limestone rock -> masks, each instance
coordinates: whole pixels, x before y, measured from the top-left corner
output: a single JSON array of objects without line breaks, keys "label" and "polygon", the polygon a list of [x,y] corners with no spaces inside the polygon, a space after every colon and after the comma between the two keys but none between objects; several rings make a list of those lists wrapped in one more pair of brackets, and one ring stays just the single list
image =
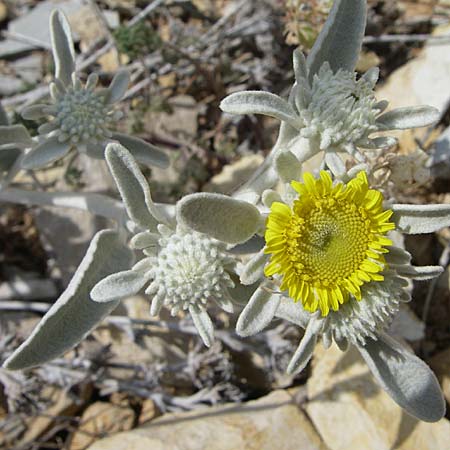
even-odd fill
[{"label": "limestone rock", "polygon": [[105,402],[95,402],[85,410],[81,418],[81,423],[78,429],[73,435],[71,439],[69,449],[72,450],[83,450],[92,443],[100,436],[120,431],[126,431],[132,428],[134,421],[134,412],[131,408],[115,405]]},{"label": "limestone rock", "polygon": [[88,450],[196,450],[203,449],[226,450],[272,450],[276,449],[291,450],[326,450],[304,413],[295,404],[292,395],[285,391],[274,391],[266,397],[240,405],[227,405],[195,410],[190,412],[167,414],[140,428],[99,441],[92,445]]},{"label": "limestone rock", "polygon": [[356,348],[351,347],[347,353],[343,353],[334,345],[326,351],[320,344],[316,347],[312,373],[307,385],[309,401],[306,406],[306,410],[316,428],[326,444],[333,450],[408,450],[412,449],[429,450],[441,450],[448,449],[448,438],[450,434],[450,422],[445,418],[434,424],[419,421],[405,413],[376,383],[369,370]]},{"label": "limestone rock", "polygon": [[225,166],[221,172],[213,177],[205,188],[206,191],[228,194],[238,187],[250,178],[250,177],[261,164],[264,160],[263,156],[259,154],[250,155],[244,156],[237,161],[231,164]]}]

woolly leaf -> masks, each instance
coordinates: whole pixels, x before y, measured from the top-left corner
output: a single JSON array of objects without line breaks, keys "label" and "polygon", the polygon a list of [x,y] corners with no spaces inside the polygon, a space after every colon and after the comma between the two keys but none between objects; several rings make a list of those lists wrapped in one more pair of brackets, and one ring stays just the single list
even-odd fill
[{"label": "woolly leaf", "polygon": [[280,120],[288,123],[298,129],[299,120],[293,108],[287,101],[276,95],[271,93],[260,91],[244,91],[231,94],[221,101],[220,108],[225,112],[235,114],[263,114]]},{"label": "woolly leaf", "polygon": [[287,369],[287,373],[290,374],[300,373],[306,366],[310,360],[312,356],[317,339],[317,334],[319,330],[323,323],[323,321],[312,318],[309,322],[305,330],[305,334],[301,340],[299,345],[291,359],[288,365]]},{"label": "woolly leaf", "polygon": [[312,82],[313,76],[317,73],[324,62],[328,62],[333,72],[336,72],[341,69],[353,72],[360,52],[366,24],[366,0],[335,0],[331,11],[321,31],[308,56],[307,61],[309,69],[309,81]]},{"label": "woolly leaf", "polygon": [[169,166],[169,157],[157,147],[141,139],[120,133],[113,133],[112,139],[119,141],[140,163],[151,166],[155,166],[160,168],[165,169]]},{"label": "woolly leaf", "polygon": [[149,186],[132,155],[122,146],[118,144],[108,144],[105,154],[106,160],[112,175],[116,183],[121,196],[124,202],[129,217],[140,227],[144,229],[155,230],[159,221],[164,221],[160,212],[154,204],[152,200]]},{"label": "woolly leaf", "polygon": [[396,223],[397,227],[401,232],[409,234],[417,234],[430,233],[445,227],[450,226],[450,204],[415,205],[401,204],[395,204],[390,207],[394,213],[391,219]]},{"label": "woolly leaf", "polygon": [[96,234],[90,244],[85,256],[65,291],[45,315],[29,337],[4,363],[4,367],[11,370],[25,369],[42,364],[62,355],[78,343],[108,314],[117,306],[118,302],[100,304],[92,301],[89,296],[89,292],[97,282],[106,276],[130,266],[132,262],[132,253],[121,241],[117,232],[112,230],[103,230]]},{"label": "woolly leaf", "polygon": [[26,128],[22,125],[14,125],[8,126],[0,126],[0,145],[4,145],[13,144],[20,147],[27,147],[32,146],[33,142]]},{"label": "woolly leaf", "polygon": [[28,152],[24,157],[21,163],[23,169],[33,169],[41,167],[53,162],[65,156],[71,148],[70,142],[60,142],[57,136],[52,136]]},{"label": "woolly leaf", "polygon": [[301,171],[302,165],[296,157],[291,151],[281,151],[275,158],[275,166],[281,180],[286,183],[289,183],[294,180],[299,180],[301,176]]},{"label": "woolly leaf", "polygon": [[238,335],[245,337],[253,335],[261,331],[268,326],[271,321],[274,317],[280,303],[281,295],[273,293],[266,285],[262,285],[256,290],[239,316],[236,326],[236,331]]},{"label": "woolly leaf", "polygon": [[197,231],[208,235],[214,238],[227,243],[234,244],[242,243],[249,239],[255,234],[259,227],[261,218],[258,209],[254,206],[250,204],[221,194],[203,193],[199,193],[186,196],[177,203],[177,216],[179,222]]},{"label": "woolly leaf", "polygon": [[247,262],[244,267],[240,275],[240,279],[242,284],[246,285],[250,285],[256,282],[260,279],[264,277],[264,268],[270,256],[264,253],[264,249],[262,249]]},{"label": "woolly leaf", "polygon": [[358,348],[377,381],[393,399],[397,403],[411,415],[426,422],[435,422],[441,419],[445,413],[445,402],[438,382],[432,371],[425,363],[395,340],[386,335],[381,335],[378,340],[367,339],[365,345]]},{"label": "woolly leaf", "polygon": [[145,285],[148,281],[150,277],[146,276],[144,271],[126,270],[120,272],[114,273],[99,281],[94,287],[90,293],[90,295],[93,301],[101,303],[109,302],[119,300],[137,294]]},{"label": "woolly leaf", "polygon": [[71,76],[75,69],[75,52],[69,24],[64,14],[58,10],[54,10],[50,17],[50,31],[53,55],[55,66],[55,77],[62,81],[63,84],[67,86],[71,85]]},{"label": "woolly leaf", "polygon": [[209,348],[212,344],[214,339],[214,327],[212,322],[208,314],[204,308],[199,307],[195,305],[190,305],[189,310],[195,326],[197,330],[205,345]]},{"label": "woolly leaf", "polygon": [[127,89],[130,82],[130,73],[126,70],[121,70],[116,73],[107,90],[108,94],[106,101],[110,104],[115,103],[122,99]]},{"label": "woolly leaf", "polygon": [[397,130],[422,127],[430,125],[438,121],[440,116],[439,110],[430,106],[416,106],[414,107],[407,107],[395,109],[382,115],[377,118],[376,122],[380,129],[381,130]]},{"label": "woolly leaf", "polygon": [[439,266],[413,266],[409,264],[405,265],[401,264],[401,265],[390,264],[389,268],[395,269],[399,276],[410,278],[417,280],[428,280],[436,277],[440,275],[443,271],[443,267]]}]

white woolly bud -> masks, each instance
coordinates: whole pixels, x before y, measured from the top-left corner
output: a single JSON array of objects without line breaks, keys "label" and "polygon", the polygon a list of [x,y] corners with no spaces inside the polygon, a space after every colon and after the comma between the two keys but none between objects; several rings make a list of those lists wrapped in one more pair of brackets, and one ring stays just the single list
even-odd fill
[{"label": "white woolly bud", "polygon": [[163,233],[159,241],[160,250],[155,258],[154,264],[149,274],[153,280],[145,292],[155,294],[154,302],[160,306],[165,305],[170,309],[172,314],[176,314],[179,310],[187,310],[191,305],[202,306],[212,299],[222,307],[229,303],[230,296],[228,289],[234,287],[234,283],[226,269],[231,267],[233,261],[225,252],[226,245],[203,234],[193,231],[178,230],[169,234],[167,228],[158,230]]}]

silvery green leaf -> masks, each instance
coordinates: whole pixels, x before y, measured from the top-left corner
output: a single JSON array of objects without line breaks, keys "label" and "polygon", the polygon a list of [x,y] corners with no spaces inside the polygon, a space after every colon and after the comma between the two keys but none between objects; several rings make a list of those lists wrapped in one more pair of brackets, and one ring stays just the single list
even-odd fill
[{"label": "silvery green leaf", "polygon": [[21,163],[22,169],[32,169],[42,167],[63,157],[68,153],[71,148],[70,142],[60,142],[57,136],[53,136],[47,139],[46,139],[40,144],[30,150],[24,157]]},{"label": "silvery green leaf", "polygon": [[411,261],[411,254],[405,250],[401,248],[393,246],[386,247],[389,251],[385,255],[386,261],[390,264],[409,264]]},{"label": "silvery green leaf", "polygon": [[400,276],[417,280],[428,280],[436,277],[440,275],[443,271],[443,267],[439,266],[413,266],[409,264],[402,264],[398,265],[394,264],[390,264],[389,267],[390,269],[394,269]]},{"label": "silvery green leaf", "polygon": [[55,77],[62,81],[64,85],[69,86],[71,83],[71,76],[75,69],[75,52],[69,24],[64,14],[58,10],[54,10],[50,17],[50,31],[53,55],[55,66]]},{"label": "silvery green leaf", "polygon": [[149,280],[144,271],[130,270],[126,270],[120,272],[114,273],[99,281],[93,288],[90,293],[92,300],[96,302],[103,303],[120,300],[124,298],[137,294],[145,285]]},{"label": "silvery green leaf", "polygon": [[261,223],[260,213],[256,207],[250,204],[221,194],[205,193],[196,193],[184,197],[177,204],[177,214],[178,222],[195,230],[227,243],[234,244],[243,243],[252,237],[257,231]]},{"label": "silvery green leaf", "polygon": [[244,266],[241,272],[240,277],[241,283],[245,285],[249,285],[253,284],[264,277],[264,268],[270,257],[271,256],[264,253],[264,249],[262,249],[247,262]]},{"label": "silvery green leaf", "polygon": [[6,112],[3,107],[1,103],[0,104],[0,126],[8,126],[9,124],[9,120]]},{"label": "silvery green leaf", "polygon": [[411,415],[426,422],[435,422],[441,419],[445,414],[445,402],[438,381],[429,367],[415,355],[402,346],[399,342],[384,334],[377,340],[368,338],[365,345],[358,348],[377,381],[393,399],[398,404]]},{"label": "silvery green leaf", "polygon": [[274,202],[282,202],[282,199],[280,194],[273,190],[269,189],[263,192],[261,200],[264,206],[268,208],[270,208]]},{"label": "silvery green leaf", "polygon": [[9,171],[9,170],[13,165],[22,152],[22,150],[15,148],[3,148],[5,149],[0,149],[0,173]]},{"label": "silvery green leaf", "polygon": [[299,85],[303,82],[307,82],[308,78],[308,70],[307,66],[306,59],[302,51],[298,48],[293,51],[293,64],[295,79]]},{"label": "silvery green leaf", "polygon": [[344,163],[340,157],[336,152],[332,151],[326,151],[325,154],[325,162],[328,167],[335,177],[340,177],[347,172],[346,168]]},{"label": "silvery green leaf", "polygon": [[128,213],[129,217],[140,227],[144,229],[155,230],[159,222],[164,221],[159,211],[152,201],[149,185],[131,154],[122,146],[118,144],[108,144],[105,154],[106,160],[112,175],[115,181]]},{"label": "silvery green leaf", "polygon": [[305,330],[305,334],[301,340],[299,345],[289,363],[287,369],[287,374],[294,374],[299,373],[306,367],[312,356],[317,340],[317,334],[323,325],[323,320],[312,317],[310,320]]},{"label": "silvery green leaf", "polygon": [[234,306],[230,296],[226,293],[220,297],[219,296],[215,296],[213,297],[213,301],[223,310],[231,315],[234,311]]},{"label": "silvery green leaf", "polygon": [[35,104],[26,107],[22,110],[21,114],[24,119],[29,120],[36,120],[46,116],[49,106],[44,104]]},{"label": "silvery green leaf", "polygon": [[195,326],[197,330],[205,345],[209,348],[212,344],[214,339],[214,327],[212,322],[208,314],[204,308],[199,307],[195,305],[189,305],[189,311],[192,318]]},{"label": "silvery green leaf", "polygon": [[271,321],[274,317],[281,300],[281,295],[273,293],[272,290],[267,287],[267,283],[259,287],[254,293],[241,313],[236,324],[236,331],[238,335],[245,337],[253,335],[261,331],[268,326]]},{"label": "silvery green leaf", "polygon": [[160,235],[156,233],[152,233],[149,231],[144,231],[137,234],[130,240],[130,244],[131,248],[140,250],[144,249],[148,247],[157,245],[160,238]]},{"label": "silvery green leaf", "polygon": [[422,127],[430,125],[438,121],[440,117],[439,109],[429,106],[416,106],[414,107],[407,107],[395,109],[386,113],[385,113],[377,118],[376,122],[380,130],[397,130]]},{"label": "silvery green leaf", "polygon": [[237,245],[228,250],[229,253],[234,254],[248,254],[257,252],[263,248],[265,244],[265,241],[263,237],[255,235],[252,238],[245,242]]},{"label": "silvery green leaf", "polygon": [[287,123],[296,128],[299,126],[299,119],[291,105],[287,101],[276,95],[268,92],[260,91],[245,91],[233,93],[221,101],[220,108],[225,112],[235,114],[261,114],[276,118]]},{"label": "silvery green leaf", "polygon": [[276,317],[283,318],[281,319],[287,320],[305,329],[311,318],[311,314],[304,310],[302,306],[301,302],[295,302],[289,297],[282,296],[280,304],[276,312]]},{"label": "silvery green leaf", "polygon": [[379,78],[380,71],[378,67],[372,67],[361,77],[363,78],[374,88]]},{"label": "silvery green leaf", "polygon": [[286,183],[289,183],[294,180],[299,180],[301,176],[302,165],[296,157],[291,151],[287,150],[278,153],[275,158],[275,166],[281,180]]},{"label": "silvery green leaf", "polygon": [[127,89],[130,82],[130,73],[126,70],[121,70],[116,73],[107,90],[107,96],[106,101],[111,104],[118,102],[124,95]]},{"label": "silvery green leaf", "polygon": [[240,283],[236,278],[234,287],[229,289],[230,295],[234,302],[235,303],[245,307],[249,300],[257,289],[261,283],[256,283],[252,285],[247,286]]},{"label": "silvery green leaf", "polygon": [[[89,143],[85,144],[86,150],[86,154],[90,157],[94,159],[100,159],[104,160],[105,158],[105,150],[107,143],[108,142],[97,142],[95,143]],[[79,146],[80,150],[81,146]]]},{"label": "silvery green leaf", "polygon": [[32,146],[33,142],[26,128],[22,125],[9,125],[7,126],[0,126],[0,145],[4,145],[13,144],[19,147],[27,147]]},{"label": "silvery green leaf", "polygon": [[324,62],[328,62],[333,72],[336,72],[341,69],[353,72],[360,52],[366,24],[366,0],[335,0],[334,4],[326,21],[308,56],[307,61],[309,69],[309,80],[312,81],[314,75],[317,73]]},{"label": "silvery green leaf", "polygon": [[409,234],[416,234],[431,233],[445,227],[450,226],[450,204],[411,205],[405,204],[395,204],[389,207],[394,213],[391,220],[395,222],[399,231]]},{"label": "silvery green leaf", "polygon": [[4,363],[4,367],[11,370],[24,369],[42,364],[60,356],[80,342],[99,322],[117,306],[118,302],[112,302],[104,304],[93,302],[89,297],[89,293],[94,285],[101,279],[110,274],[130,266],[132,262],[132,253],[121,241],[118,232],[111,230],[103,230],[96,234],[90,244],[85,256],[65,291],[45,315],[29,337]]},{"label": "silvery green leaf", "polygon": [[112,139],[119,141],[140,163],[165,169],[169,166],[169,158],[164,152],[157,147],[141,139],[120,133],[113,133]]}]

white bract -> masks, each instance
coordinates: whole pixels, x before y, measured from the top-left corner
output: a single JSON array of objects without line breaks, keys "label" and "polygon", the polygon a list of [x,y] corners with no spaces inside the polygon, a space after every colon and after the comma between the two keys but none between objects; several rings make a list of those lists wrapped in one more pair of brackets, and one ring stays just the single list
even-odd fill
[{"label": "white bract", "polygon": [[90,74],[84,86],[75,72],[75,53],[69,25],[64,15],[56,9],[50,16],[50,28],[55,68],[55,79],[50,85],[51,104],[36,104],[25,108],[22,114],[25,119],[33,120],[43,118],[54,117],[39,127],[40,138],[38,144],[23,158],[22,167],[26,169],[38,168],[61,158],[74,148],[87,154],[91,157],[100,159],[104,158],[105,147],[108,142],[117,141],[127,146],[140,162],[164,168],[168,167],[168,158],[161,150],[143,140],[113,131],[117,121],[123,117],[122,112],[114,110],[114,104],[123,98],[130,80],[127,70],[118,71],[107,89],[95,89],[98,81],[98,74]]}]

